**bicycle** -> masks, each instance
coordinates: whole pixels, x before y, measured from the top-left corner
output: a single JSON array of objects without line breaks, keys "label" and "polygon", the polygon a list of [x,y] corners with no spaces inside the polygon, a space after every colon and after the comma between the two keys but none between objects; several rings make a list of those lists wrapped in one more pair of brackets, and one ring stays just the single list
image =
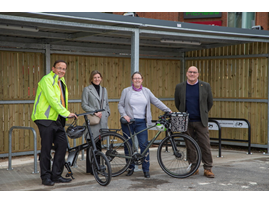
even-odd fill
[{"label": "bicycle", "polygon": [[98,113],[96,112],[104,111],[104,109],[100,109],[102,110],[97,110],[90,112],[79,114],[75,114],[79,117],[80,116],[84,116],[86,126],[78,126],[77,123],[77,119],[75,118],[71,125],[67,128],[66,133],[69,138],[74,139],[81,137],[86,129],[87,131],[86,136],[88,133],[89,137],[90,138],[86,139],[86,143],[71,148],[68,141],[68,155],[67,160],[65,164],[65,166],[68,172],[65,177],[72,177],[72,179],[74,179],[72,169],[71,171],[71,167],[72,165],[73,167],[76,162],[79,152],[82,150],[89,148],[89,152],[88,156],[90,163],[92,167],[93,174],[96,180],[100,185],[105,186],[109,184],[111,180],[112,174],[110,163],[106,156],[100,151],[97,149],[90,126],[90,121],[87,117],[88,114]]},{"label": "bicycle", "polygon": [[[196,141],[188,135],[184,133],[187,129],[188,121],[188,114],[179,112],[169,113],[168,112],[163,115],[159,116],[159,120],[152,126],[148,127],[141,131],[131,134],[129,125],[136,120],[132,119],[129,124],[123,117],[119,120],[123,124],[127,124],[130,132],[130,137],[125,137],[118,133],[122,129],[100,129],[101,135],[95,139],[96,143],[99,139],[102,144],[102,151],[107,157],[110,162],[112,170],[112,177],[119,176],[127,170],[131,162],[138,166],[143,163],[147,151],[162,132],[167,130],[166,137],[161,141],[157,151],[157,157],[159,165],[165,173],[175,178],[185,178],[194,174],[199,167],[201,162],[201,151]],[[135,135],[154,127],[158,130],[157,134],[148,143],[145,150],[141,153],[138,153],[134,143]],[[132,141],[132,149],[129,143],[130,138]],[[127,153],[123,152],[125,147],[127,149]],[[173,132],[181,132],[175,134]]]}]

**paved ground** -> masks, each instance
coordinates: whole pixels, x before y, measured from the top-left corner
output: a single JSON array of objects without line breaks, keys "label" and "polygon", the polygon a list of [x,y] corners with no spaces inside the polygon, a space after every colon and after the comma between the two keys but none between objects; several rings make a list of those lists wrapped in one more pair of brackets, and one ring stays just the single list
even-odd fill
[{"label": "paved ground", "polygon": [[150,169],[151,179],[144,179],[141,171],[136,172],[130,177],[123,175],[113,178],[110,184],[105,187],[100,186],[95,180],[93,176],[85,173],[85,160],[78,159],[78,167],[73,169],[75,179],[71,183],[63,184],[56,184],[52,187],[42,185],[39,174],[32,173],[34,169],[33,157],[29,157],[14,158],[12,161],[13,170],[7,170],[8,166],[7,160],[0,160],[0,191],[75,191],[160,191],[269,191],[269,156],[262,153],[253,152],[250,156],[245,151],[227,150],[222,150],[222,158],[217,157],[219,150],[212,149],[214,161],[213,171],[217,178],[210,179],[203,176],[203,169],[200,165],[200,174],[184,179],[178,179],[172,178],[164,173],[159,166],[156,157],[156,148],[152,148],[150,154],[151,164]]}]

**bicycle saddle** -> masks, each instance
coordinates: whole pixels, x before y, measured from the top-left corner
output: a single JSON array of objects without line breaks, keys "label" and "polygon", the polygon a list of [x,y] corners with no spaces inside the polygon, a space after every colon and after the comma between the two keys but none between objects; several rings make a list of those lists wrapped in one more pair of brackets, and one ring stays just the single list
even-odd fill
[{"label": "bicycle saddle", "polygon": [[123,117],[121,117],[120,120],[121,123],[124,124],[132,124],[130,123],[135,122],[135,119],[130,119],[130,122],[129,122]]}]

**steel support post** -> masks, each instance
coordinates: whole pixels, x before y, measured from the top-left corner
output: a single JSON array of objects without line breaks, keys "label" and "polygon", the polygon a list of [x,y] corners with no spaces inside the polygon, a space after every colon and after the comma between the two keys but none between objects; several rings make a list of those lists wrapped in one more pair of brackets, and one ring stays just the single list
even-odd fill
[{"label": "steel support post", "polygon": [[46,72],[45,74],[46,74],[50,73],[51,69],[50,64],[50,44],[46,44],[45,47],[45,64],[46,70],[45,68]]},{"label": "steel support post", "polygon": [[184,52],[180,54],[182,55],[182,66],[182,68],[181,66],[182,72],[182,81],[181,79],[181,75],[180,78],[180,82],[184,82],[185,80],[185,74],[186,76],[185,71],[185,52]]},{"label": "steel support post", "polygon": [[139,71],[139,29],[135,29],[132,34],[131,43],[131,76],[135,71]]},{"label": "steel support post", "polygon": [[[132,34],[131,43],[131,76],[134,72],[139,71],[139,29],[135,29]],[[135,137],[135,146],[138,151],[138,140],[136,136]],[[141,171],[136,164],[134,171]]]}]

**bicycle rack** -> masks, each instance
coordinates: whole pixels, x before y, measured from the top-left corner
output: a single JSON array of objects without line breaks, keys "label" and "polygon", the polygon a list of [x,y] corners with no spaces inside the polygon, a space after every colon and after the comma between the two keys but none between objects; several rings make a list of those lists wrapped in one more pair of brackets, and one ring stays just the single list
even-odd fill
[{"label": "bicycle rack", "polygon": [[[221,141],[225,141],[242,142],[247,142],[248,144],[248,153],[246,154],[252,154],[251,151],[251,127],[249,121],[245,119],[240,118],[209,118],[208,122],[213,122],[217,124],[219,133],[219,138],[210,138],[210,140],[219,140],[219,157],[221,157]],[[248,125],[247,126],[243,128],[248,128],[248,138],[247,140],[235,139],[227,139],[221,138],[221,132],[220,132],[222,127],[238,128],[240,127],[234,126],[223,126],[221,122],[222,121],[238,121],[239,123],[244,122]],[[210,128],[208,129],[211,130],[215,130]],[[209,123],[208,126],[209,127]]]},{"label": "bicycle rack", "polygon": [[[211,119],[209,118],[208,122],[214,122],[218,127],[218,136],[219,134],[218,139],[219,151],[219,155],[216,157],[223,157],[221,154],[221,128],[219,122],[213,119]],[[212,139],[214,138],[209,138]]]},{"label": "bicycle rack", "polygon": [[[34,140],[34,172],[31,173],[40,173],[37,170],[37,140],[36,131],[31,127],[15,126],[14,126],[10,128],[9,133],[9,151],[8,155],[9,159],[8,164],[8,169],[6,170],[13,170],[12,165],[12,144],[11,146],[12,138],[12,131],[15,129],[27,129],[32,131],[33,132]],[[19,154],[21,153],[16,153]]]}]

